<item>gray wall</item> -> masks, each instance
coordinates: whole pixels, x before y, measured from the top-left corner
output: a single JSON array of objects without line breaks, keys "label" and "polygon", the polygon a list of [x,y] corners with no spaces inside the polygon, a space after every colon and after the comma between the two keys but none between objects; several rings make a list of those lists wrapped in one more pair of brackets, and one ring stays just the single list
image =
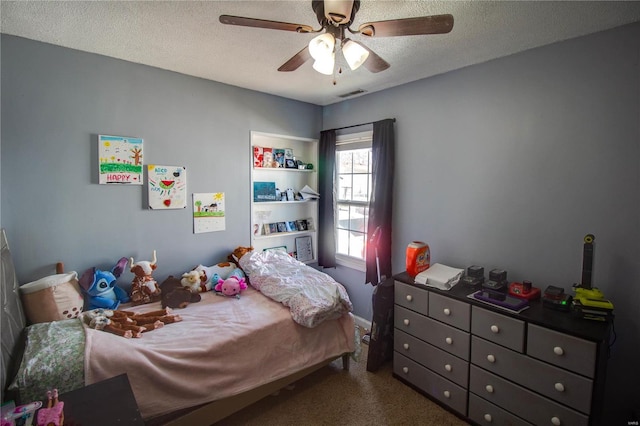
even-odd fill
[{"label": "gray wall", "polygon": [[[583,235],[592,232],[596,237],[594,283],[615,303],[617,340],[610,353],[606,424],[627,424],[632,408],[640,412],[638,349],[640,318],[637,313],[640,293],[640,24],[633,25],[532,50],[323,108],[323,128],[333,128],[391,117],[396,117],[397,157],[394,208],[393,270],[398,273],[405,269],[404,251],[409,242],[417,239],[430,243],[432,261],[463,268],[473,264],[483,265],[487,271],[497,267],[506,269],[511,280],[528,279],[543,289],[548,285],[562,286],[570,293],[572,284],[581,280]],[[363,305],[358,306],[363,317],[371,318],[370,301],[371,287],[350,284],[349,295],[369,308],[365,317]],[[339,278],[354,275],[339,268],[333,275]],[[364,283],[364,274],[358,274],[359,283]]]},{"label": "gray wall", "polygon": [[[615,304],[617,341],[612,348],[607,385],[607,424],[625,424],[632,409],[639,409],[637,351],[640,323],[637,313],[640,275],[640,23],[630,26],[537,49],[322,108],[150,68],[11,37],[2,36],[2,171],[1,223],[7,230],[21,283],[50,274],[55,262],[66,259],[68,271],[94,266],[109,267],[121,256],[148,257],[153,249],[159,250],[159,277],[182,272],[187,264],[216,262],[236,245],[249,243],[249,167],[247,154],[250,130],[317,137],[319,130],[396,117],[398,169],[394,210],[394,272],[404,270],[404,249],[411,240],[422,239],[431,245],[433,261],[461,267],[473,264],[507,269],[512,280],[531,279],[539,288],[551,284],[567,288],[580,279],[583,235],[596,234],[595,282]],[[95,185],[97,133],[144,137],[146,163],[186,165],[190,192],[224,191],[227,196],[227,232],[192,235],[189,211],[146,211],[143,188]],[[364,285],[364,274],[343,268],[330,272],[346,285],[358,316],[371,319],[371,287]]]},{"label": "gray wall", "polygon": [[[24,283],[51,274],[56,262],[63,261],[67,269],[82,272],[90,267],[111,268],[121,256],[150,260],[153,249],[157,250],[159,267],[154,276],[161,280],[170,274],[181,274],[199,263],[210,265],[224,260],[234,247],[250,243],[249,211],[250,134],[252,130],[317,138],[321,123],[321,107],[139,65],[4,35],[2,39],[2,208],[1,223],[6,229],[16,266],[19,282]],[[192,209],[159,211],[146,209],[146,187],[140,186],[97,185],[97,138],[98,134],[140,137],[144,139],[144,163],[187,166],[187,193],[224,191],[226,199],[226,231],[193,235]],[[118,282],[125,287],[131,282],[132,275],[127,271]]]}]

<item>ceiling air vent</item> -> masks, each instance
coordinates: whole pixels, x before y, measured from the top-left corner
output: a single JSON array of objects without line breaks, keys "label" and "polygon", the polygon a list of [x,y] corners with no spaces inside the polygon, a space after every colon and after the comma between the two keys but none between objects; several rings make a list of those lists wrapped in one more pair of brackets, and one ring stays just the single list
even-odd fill
[{"label": "ceiling air vent", "polygon": [[361,89],[359,89],[342,95],[340,95],[337,97],[344,98],[345,98],[357,95],[359,94],[366,93],[366,91]]}]

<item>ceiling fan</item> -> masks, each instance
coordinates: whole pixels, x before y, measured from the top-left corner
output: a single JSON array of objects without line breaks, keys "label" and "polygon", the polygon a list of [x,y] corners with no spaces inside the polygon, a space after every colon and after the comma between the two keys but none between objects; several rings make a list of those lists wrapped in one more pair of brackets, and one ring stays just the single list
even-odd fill
[{"label": "ceiling fan", "polygon": [[313,58],[316,71],[329,75],[334,74],[335,52],[340,49],[350,67],[353,71],[361,65],[373,73],[381,72],[390,67],[389,63],[363,44],[347,38],[346,33],[363,35],[367,37],[383,37],[438,34],[448,33],[452,30],[454,21],[453,15],[447,14],[408,18],[364,23],[355,30],[350,28],[360,7],[360,0],[312,0],[312,6],[321,27],[317,30],[308,25],[299,24],[226,15],[221,15],[219,19],[222,24],[289,31],[300,33],[322,33],[277,69],[278,71],[287,72],[296,70],[309,59]]}]

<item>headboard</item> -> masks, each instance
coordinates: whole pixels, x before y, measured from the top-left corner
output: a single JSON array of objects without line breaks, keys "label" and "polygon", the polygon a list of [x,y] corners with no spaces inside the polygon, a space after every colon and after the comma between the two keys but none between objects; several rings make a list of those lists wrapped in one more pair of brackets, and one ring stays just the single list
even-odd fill
[{"label": "headboard", "polygon": [[0,235],[1,250],[0,291],[0,298],[2,301],[2,311],[0,317],[1,345],[1,350],[2,354],[0,376],[2,393],[4,398],[7,380],[12,378],[11,375],[17,368],[19,350],[18,345],[22,333],[26,325],[25,315],[23,311],[19,294],[19,284],[15,274],[15,270],[5,231],[3,228]]}]

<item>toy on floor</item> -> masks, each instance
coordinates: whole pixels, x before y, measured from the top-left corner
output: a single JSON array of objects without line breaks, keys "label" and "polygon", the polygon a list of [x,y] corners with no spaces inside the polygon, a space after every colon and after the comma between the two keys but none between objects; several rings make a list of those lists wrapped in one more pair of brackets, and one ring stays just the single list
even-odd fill
[{"label": "toy on floor", "polygon": [[128,311],[99,309],[83,313],[83,321],[91,328],[108,332],[127,338],[137,338],[142,337],[142,333],[163,327],[164,325],[182,321],[182,317],[178,315],[173,314],[171,309],[165,307],[165,309],[153,311],[141,314]]},{"label": "toy on floor", "polygon": [[41,408],[37,414],[37,426],[62,426],[64,419],[63,409],[64,407],[64,402],[58,400],[58,390],[54,389],[53,391],[47,391],[47,407]]},{"label": "toy on floor", "polygon": [[121,302],[125,303],[130,300],[124,290],[116,286],[116,280],[122,273],[127,263],[127,259],[123,257],[117,263],[110,271],[103,271],[93,267],[85,271],[78,282],[85,296],[87,308],[88,310],[100,308],[109,309],[117,309]]},{"label": "toy on floor", "polygon": [[131,256],[130,270],[135,276],[132,282],[131,293],[131,301],[133,305],[139,305],[154,302],[160,300],[161,295],[161,291],[157,282],[152,275],[153,271],[157,268],[157,261],[156,252],[154,249],[153,254],[153,261],[139,261],[134,263],[134,259]]},{"label": "toy on floor", "polygon": [[230,275],[227,279],[219,279],[215,287],[216,294],[226,296],[239,298],[241,292],[247,288],[244,272],[240,268],[236,268]]},{"label": "toy on floor", "polygon": [[186,308],[191,303],[195,303],[201,301],[201,296],[198,292],[194,292],[187,287],[183,285],[182,281],[172,276],[170,276],[160,285],[161,293],[161,304],[162,308]]}]

